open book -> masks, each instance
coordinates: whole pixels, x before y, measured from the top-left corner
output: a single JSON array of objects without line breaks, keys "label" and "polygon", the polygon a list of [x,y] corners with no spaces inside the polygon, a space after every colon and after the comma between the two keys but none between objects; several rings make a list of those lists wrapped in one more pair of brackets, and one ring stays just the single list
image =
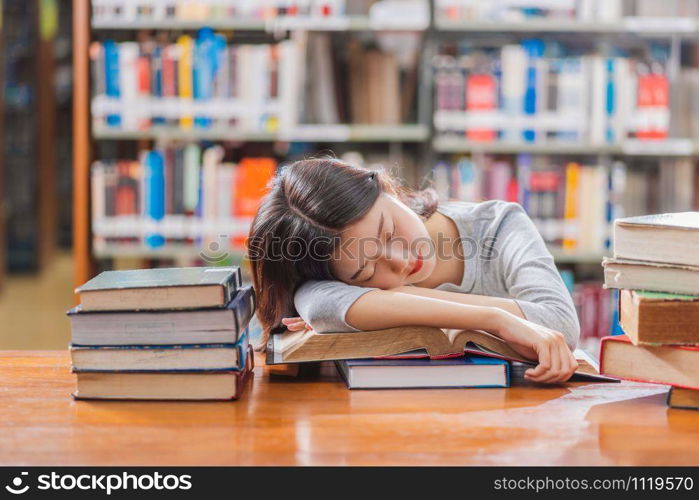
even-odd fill
[{"label": "open book", "polygon": [[[415,326],[356,332],[328,333],[318,333],[312,330],[293,332],[288,331],[270,336],[267,346],[266,361],[267,365],[316,361],[381,357],[404,358],[442,358],[460,356],[466,353],[493,357],[535,365],[536,362],[525,359],[500,338],[485,332],[476,330],[443,330],[438,328]],[[600,375],[597,363],[583,351],[577,349],[574,353],[579,365],[576,375],[606,380],[614,380]]]}]

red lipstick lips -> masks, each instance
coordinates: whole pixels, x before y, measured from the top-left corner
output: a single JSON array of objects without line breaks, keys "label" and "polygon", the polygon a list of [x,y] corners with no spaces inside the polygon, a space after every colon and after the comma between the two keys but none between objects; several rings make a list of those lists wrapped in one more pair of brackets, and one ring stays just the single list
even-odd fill
[{"label": "red lipstick lips", "polygon": [[419,254],[416,261],[416,262],[413,268],[410,273],[410,275],[417,273],[422,267],[423,266],[423,262],[422,258]]}]

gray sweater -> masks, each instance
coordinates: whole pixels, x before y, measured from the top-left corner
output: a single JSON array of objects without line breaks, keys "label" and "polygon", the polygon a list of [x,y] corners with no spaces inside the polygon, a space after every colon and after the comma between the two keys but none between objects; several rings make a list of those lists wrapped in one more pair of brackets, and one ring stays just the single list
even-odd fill
[{"label": "gray sweater", "polygon": [[[573,350],[578,342],[580,327],[572,299],[558,272],[553,259],[536,227],[519,204],[495,200],[478,203],[462,202],[442,203],[437,211],[453,220],[458,228],[465,256],[464,275],[461,284],[444,283],[435,289],[471,294],[510,298],[515,300],[528,320],[560,332],[564,335],[568,346]],[[338,281],[312,281],[302,283],[295,293],[294,302],[299,315],[318,332],[339,332],[358,331],[345,321],[346,312],[359,297],[375,288],[354,286]]]}]

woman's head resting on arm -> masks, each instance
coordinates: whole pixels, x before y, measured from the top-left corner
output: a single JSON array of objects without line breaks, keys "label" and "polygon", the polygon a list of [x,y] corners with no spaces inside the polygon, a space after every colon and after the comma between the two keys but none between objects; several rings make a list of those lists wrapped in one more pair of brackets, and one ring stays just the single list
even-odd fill
[{"label": "woman's head resting on arm", "polygon": [[386,289],[422,281],[432,273],[435,263],[431,240],[423,221],[433,214],[438,204],[433,190],[410,191],[400,187],[388,174],[351,165],[335,159],[311,159],[296,162],[283,168],[273,180],[253,222],[249,236],[248,247],[258,307],[257,313],[266,334],[281,323],[281,319],[294,313],[293,298],[296,287],[308,280],[338,280],[353,285]]}]

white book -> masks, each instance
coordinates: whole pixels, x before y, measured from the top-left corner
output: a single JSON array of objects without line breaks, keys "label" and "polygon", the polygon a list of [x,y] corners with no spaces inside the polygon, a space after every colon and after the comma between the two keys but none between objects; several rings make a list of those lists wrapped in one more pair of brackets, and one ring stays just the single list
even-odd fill
[{"label": "white book", "polygon": [[[502,81],[503,110],[507,116],[517,119],[523,114],[523,103],[526,85],[527,53],[520,45],[505,45],[501,50]],[[515,142],[521,140],[521,130],[513,126],[503,129],[504,141]]]},{"label": "white book", "polygon": [[137,104],[138,88],[138,70],[139,44],[136,42],[123,42],[118,44],[120,105],[121,111],[122,127],[126,130],[137,130],[139,121],[139,111],[143,108]]}]

